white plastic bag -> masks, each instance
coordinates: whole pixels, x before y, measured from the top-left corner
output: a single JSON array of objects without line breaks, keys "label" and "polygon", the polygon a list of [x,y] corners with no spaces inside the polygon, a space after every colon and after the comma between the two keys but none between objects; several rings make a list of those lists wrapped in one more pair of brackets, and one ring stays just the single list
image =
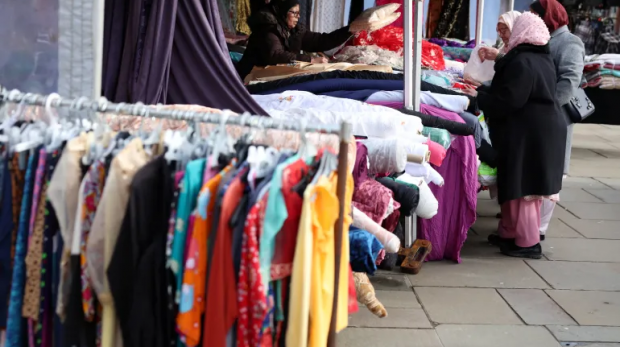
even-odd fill
[{"label": "white plastic bag", "polygon": [[481,83],[489,81],[493,79],[494,73],[494,61],[485,60],[483,63],[479,56],[478,52],[481,46],[478,46],[473,49],[470,58],[464,69],[464,79]]}]

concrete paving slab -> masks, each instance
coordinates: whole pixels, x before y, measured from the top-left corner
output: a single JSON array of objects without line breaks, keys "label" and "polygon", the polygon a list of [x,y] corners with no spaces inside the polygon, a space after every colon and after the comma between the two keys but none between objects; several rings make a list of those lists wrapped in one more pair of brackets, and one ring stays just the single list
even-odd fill
[{"label": "concrete paving slab", "polygon": [[571,158],[580,159],[592,159],[601,158],[602,156],[593,150],[592,149],[580,148],[573,148],[571,154]]},{"label": "concrete paving slab", "polygon": [[595,149],[591,150],[602,156],[606,158],[615,159],[619,159],[620,157],[620,149],[612,145],[612,148],[607,148]]},{"label": "concrete paving slab", "polygon": [[461,256],[464,261],[468,261],[470,259],[484,259],[495,258],[506,259],[506,256],[502,255],[499,250],[499,247],[493,246],[488,243],[486,236],[469,235],[461,251]]},{"label": "concrete paving slab", "polygon": [[484,325],[441,325],[436,328],[437,333],[445,347],[531,347],[560,347],[560,345],[544,327],[531,326],[499,325],[494,326]]},{"label": "concrete paving slab", "polygon": [[562,185],[563,189],[570,188],[574,188],[581,189],[585,188],[596,189],[603,189],[608,188],[596,179],[589,177],[569,177],[564,178]]},{"label": "concrete paving slab", "polygon": [[492,233],[496,232],[498,227],[499,219],[492,217],[478,217],[475,222],[471,227],[471,228],[477,235],[485,237]]},{"label": "concrete paving slab", "polygon": [[620,342],[620,327],[583,326],[575,326],[551,325],[546,328],[555,336],[558,341],[579,342]]},{"label": "concrete paving slab", "polygon": [[554,290],[546,290],[550,297],[559,305],[575,320],[581,325],[604,326],[620,326],[620,292],[584,291]]},{"label": "concrete paving slab", "polygon": [[555,289],[564,290],[615,291],[620,291],[620,263],[604,263],[551,261],[547,262],[531,261],[527,261],[528,265],[532,267],[536,272],[540,276]]},{"label": "concrete paving slab", "polygon": [[394,291],[411,291],[412,287],[406,276],[398,273],[389,272],[385,271],[377,271],[374,276],[368,276],[375,290]]},{"label": "concrete paving slab", "polygon": [[491,198],[488,190],[484,191],[480,191],[477,196],[478,200],[491,200]]},{"label": "concrete paving slab", "polygon": [[365,328],[348,328],[337,335],[337,346],[342,347],[380,346],[401,347],[443,347],[442,343],[434,330],[430,329],[387,329]]},{"label": "concrete paving slab", "polygon": [[492,200],[480,200],[482,201],[478,201],[477,208],[477,212],[478,216],[483,217],[495,217],[497,213],[501,212],[500,211],[500,207],[497,202],[498,201]]},{"label": "concrete paving slab", "polygon": [[620,178],[620,162],[616,159],[609,159],[605,158],[600,160],[586,159],[577,159],[571,160],[570,171],[571,176],[576,177],[593,177],[616,178]]},{"label": "concrete paving slab", "polygon": [[[448,261],[440,262],[429,262],[425,264],[423,270],[417,275],[410,275],[409,278],[414,287],[459,287],[482,288],[523,288],[544,289],[549,287],[523,260],[510,258],[502,256],[504,258],[494,259],[473,259],[465,258],[461,264],[457,264]],[[488,245],[488,248],[497,251],[497,247]]]},{"label": "concrete paving slab", "polygon": [[620,204],[620,191],[612,189],[585,189],[587,192],[595,196],[602,201],[606,203],[615,204]]},{"label": "concrete paving slab", "polygon": [[432,328],[432,326],[423,309],[418,309],[392,308],[387,308],[388,316],[384,318],[380,318],[369,311],[363,304],[360,308],[359,312],[349,316],[349,327],[356,327],[379,328]]},{"label": "concrete paving slab", "polygon": [[[549,225],[546,235],[547,238],[583,238],[583,236],[568,225],[559,218],[552,218]],[[560,207],[556,207],[560,209]]]},{"label": "concrete paving slab", "polygon": [[591,220],[574,219],[570,219],[563,222],[587,238],[596,239],[620,239],[620,221]]},{"label": "concrete paving slab", "polygon": [[550,324],[567,325],[576,325],[576,322],[561,309],[543,290],[533,289],[499,289],[498,291],[505,300],[521,318],[527,325],[546,325]]},{"label": "concrete paving slab", "polygon": [[471,288],[450,288],[428,287],[416,287],[415,290],[424,309],[428,314],[431,320],[436,323],[459,324],[464,324],[517,325],[522,324],[521,320],[511,309],[497,292],[493,289]]},{"label": "concrete paving slab", "polygon": [[[597,178],[597,180],[601,182],[607,186],[612,188],[616,190],[620,190],[620,179],[606,178]],[[599,188],[592,188],[595,189],[601,189]]]},{"label": "concrete paving slab", "polygon": [[395,291],[375,290],[375,294],[378,300],[387,308],[419,308],[420,310],[421,306],[418,302],[417,298],[414,293],[412,288],[410,288],[410,291]]},{"label": "concrete paving slab", "polygon": [[[560,219],[564,221],[571,219],[577,219],[577,217],[573,214],[568,211],[563,207],[559,204],[556,204],[555,208],[554,209],[552,217]],[[561,200],[561,195],[560,198]]]},{"label": "concrete paving slab", "polygon": [[600,220],[620,220],[620,204],[593,203],[571,202],[566,202],[560,201],[559,204],[574,215],[581,219]]},{"label": "concrete paving slab", "polygon": [[588,262],[620,262],[620,240],[613,240],[565,238],[550,238],[542,243],[544,255],[550,260]]},{"label": "concrete paving slab", "polygon": [[561,191],[560,198],[562,202],[586,202],[599,203],[604,201],[591,194],[585,190],[580,188],[563,188]]}]

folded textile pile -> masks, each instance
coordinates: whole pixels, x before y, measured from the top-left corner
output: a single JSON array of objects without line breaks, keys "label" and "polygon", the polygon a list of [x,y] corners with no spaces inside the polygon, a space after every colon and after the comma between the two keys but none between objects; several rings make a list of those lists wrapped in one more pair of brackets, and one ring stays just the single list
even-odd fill
[{"label": "folded textile pile", "polygon": [[[351,42],[353,46],[363,46],[374,45],[402,54],[404,35],[403,28],[393,26],[389,26],[371,33],[370,34],[364,31],[357,34],[356,35]],[[422,44],[421,65],[432,69],[441,71],[445,69],[444,55],[441,47],[423,39]]]},{"label": "folded textile pile", "polygon": [[389,66],[397,70],[403,70],[403,58],[401,54],[393,51],[381,48],[375,45],[369,45],[367,46],[346,46],[334,56],[334,59],[340,62],[346,62],[354,64],[377,65],[382,65]]},{"label": "folded textile pile", "polygon": [[620,89],[620,54],[603,54],[601,55],[595,55],[587,56],[585,60],[584,71],[584,76],[585,80],[582,84],[583,88],[589,87],[592,88],[598,87],[602,89]]},{"label": "folded textile pile", "polygon": [[321,64],[315,64],[304,62],[298,62],[294,64],[259,67],[254,67],[250,73],[243,82],[248,83],[265,82],[283,79],[291,77],[341,70],[344,71],[373,71],[391,73],[392,69],[391,66],[374,65],[354,64],[345,62]]}]

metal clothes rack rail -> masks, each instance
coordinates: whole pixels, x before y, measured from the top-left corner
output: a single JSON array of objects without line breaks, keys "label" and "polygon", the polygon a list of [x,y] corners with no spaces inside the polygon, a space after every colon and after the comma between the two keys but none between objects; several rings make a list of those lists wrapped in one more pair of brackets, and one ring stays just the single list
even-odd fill
[{"label": "metal clothes rack rail", "polygon": [[236,125],[254,128],[286,130],[291,131],[336,134],[340,137],[339,146],[337,176],[337,194],[339,201],[339,212],[335,227],[335,284],[332,314],[328,340],[328,347],[334,347],[336,343],[336,330],[338,287],[340,271],[342,236],[344,228],[345,198],[347,175],[348,147],[352,137],[352,127],[350,122],[343,122],[339,125],[322,125],[302,124],[296,121],[276,119],[260,116],[253,116],[246,113],[240,116],[226,117],[233,112],[226,111],[222,113],[170,110],[159,110],[152,106],[140,104],[116,103],[108,102],[104,97],[97,100],[90,100],[84,97],[71,99],[63,98],[56,94],[44,95],[29,93],[23,93],[17,90],[8,90],[0,86],[0,105],[11,103],[32,106],[49,107],[79,111],[89,111],[141,117],[151,117],[165,119],[217,124]]}]

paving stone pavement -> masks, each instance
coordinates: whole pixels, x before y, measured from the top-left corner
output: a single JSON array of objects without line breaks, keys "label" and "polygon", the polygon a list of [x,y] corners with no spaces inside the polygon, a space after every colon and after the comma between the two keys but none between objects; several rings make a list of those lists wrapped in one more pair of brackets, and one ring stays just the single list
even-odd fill
[{"label": "paving stone pavement", "polygon": [[426,263],[419,275],[407,275],[397,272],[379,272],[371,278],[378,298],[386,307],[389,316],[380,320],[361,305],[359,313],[350,316],[350,327],[338,335],[338,346],[451,347],[620,347],[620,127],[597,125],[577,125],[574,134],[570,176],[564,182],[560,202],[556,207],[547,238],[543,243],[543,260],[524,260],[505,257],[486,242],[486,237],[496,229],[498,206],[485,192],[479,194],[476,223],[472,227],[462,252],[463,261],[459,265],[447,261]]}]

